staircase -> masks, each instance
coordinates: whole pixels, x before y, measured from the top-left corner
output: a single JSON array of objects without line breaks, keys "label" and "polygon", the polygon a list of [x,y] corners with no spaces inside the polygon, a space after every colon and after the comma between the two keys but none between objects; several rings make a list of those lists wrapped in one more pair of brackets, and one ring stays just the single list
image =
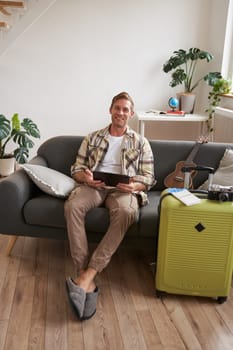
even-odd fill
[{"label": "staircase", "polygon": [[16,14],[15,10],[19,10],[18,14],[19,12],[20,14],[22,10],[23,12],[25,8],[25,5],[23,1],[0,1],[0,20],[1,18],[0,24],[0,28],[3,29],[10,29],[11,23],[12,25],[12,19],[15,12]]},{"label": "staircase", "polygon": [[23,33],[45,13],[51,6],[55,4],[56,0],[26,0],[22,1],[0,1],[0,55],[2,55],[19,36]]}]

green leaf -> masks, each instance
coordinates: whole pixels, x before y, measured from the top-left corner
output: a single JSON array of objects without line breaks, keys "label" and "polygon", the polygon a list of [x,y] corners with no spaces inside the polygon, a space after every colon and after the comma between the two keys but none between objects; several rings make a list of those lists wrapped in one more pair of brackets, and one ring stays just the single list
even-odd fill
[{"label": "green leaf", "polygon": [[9,136],[11,131],[11,127],[10,122],[4,115],[0,115],[0,140],[2,140]]},{"label": "green leaf", "polygon": [[187,77],[187,76],[183,69],[178,69],[174,71],[172,75],[172,80],[170,84],[170,86],[174,87],[178,85],[183,83],[183,82]]},{"label": "green leaf", "polygon": [[187,56],[187,59],[191,59],[192,61],[200,59],[199,58],[200,49],[196,48],[190,48]]},{"label": "green leaf", "polygon": [[172,55],[168,61],[163,65],[163,69],[166,73],[172,70],[172,69],[176,69],[179,66],[185,63],[187,59],[187,54],[185,50],[179,49],[181,50],[175,51],[174,50],[174,55]]},{"label": "green leaf", "polygon": [[29,153],[28,149],[24,147],[19,147],[21,148],[17,148],[14,152],[14,156],[17,162],[21,164],[26,163],[27,159],[29,155]]},{"label": "green leaf", "polygon": [[12,129],[14,129],[18,131],[20,130],[20,123],[19,116],[16,112],[12,117],[11,121],[12,125]]},{"label": "green leaf", "polygon": [[28,148],[32,148],[34,145],[33,141],[29,138],[25,131],[19,131],[21,132],[16,132],[13,137],[13,140],[16,144],[17,142],[19,146],[22,147]]},{"label": "green leaf", "polygon": [[40,138],[40,132],[37,126],[32,120],[28,118],[24,118],[21,124],[24,129],[26,130],[27,134],[36,138]]},{"label": "green leaf", "polygon": [[212,72],[208,73],[208,74],[204,76],[204,81],[205,81],[209,84],[207,85],[214,86],[215,83],[221,78],[222,78],[222,76],[220,72]]}]

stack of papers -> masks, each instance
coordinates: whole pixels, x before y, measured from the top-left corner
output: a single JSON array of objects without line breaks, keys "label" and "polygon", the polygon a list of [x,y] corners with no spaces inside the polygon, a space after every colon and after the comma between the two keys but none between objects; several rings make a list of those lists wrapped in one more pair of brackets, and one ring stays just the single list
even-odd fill
[{"label": "stack of papers", "polygon": [[189,206],[201,203],[201,199],[196,196],[192,193],[186,189],[170,188],[168,190],[169,194],[170,193],[176,198],[182,202],[184,204],[188,206]]}]

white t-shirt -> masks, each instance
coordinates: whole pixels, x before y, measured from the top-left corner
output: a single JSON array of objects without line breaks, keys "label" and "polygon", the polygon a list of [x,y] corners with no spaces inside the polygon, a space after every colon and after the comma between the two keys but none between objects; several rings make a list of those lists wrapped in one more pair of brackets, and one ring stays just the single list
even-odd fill
[{"label": "white t-shirt", "polygon": [[116,137],[116,136],[109,135],[108,137],[109,145],[107,152],[102,162],[97,168],[98,169],[95,170],[104,172],[121,174],[121,159],[120,161],[121,153],[121,145],[123,137],[123,136]]}]

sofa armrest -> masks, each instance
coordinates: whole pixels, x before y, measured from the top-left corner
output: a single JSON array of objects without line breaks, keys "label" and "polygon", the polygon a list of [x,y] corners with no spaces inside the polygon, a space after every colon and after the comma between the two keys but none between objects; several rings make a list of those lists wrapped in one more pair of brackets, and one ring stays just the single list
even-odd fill
[{"label": "sofa armrest", "polygon": [[29,164],[39,165],[44,166],[48,166],[48,164],[46,160],[44,160],[46,159],[40,156],[36,156],[30,160]]},{"label": "sofa armrest", "polygon": [[[37,194],[39,190],[26,174],[23,169],[16,170],[16,172],[0,181],[0,233],[7,234],[19,234],[24,232],[26,227],[23,214],[23,208],[26,202],[31,198]],[[41,157],[36,157],[29,163],[41,165],[46,165],[46,161]]]}]

